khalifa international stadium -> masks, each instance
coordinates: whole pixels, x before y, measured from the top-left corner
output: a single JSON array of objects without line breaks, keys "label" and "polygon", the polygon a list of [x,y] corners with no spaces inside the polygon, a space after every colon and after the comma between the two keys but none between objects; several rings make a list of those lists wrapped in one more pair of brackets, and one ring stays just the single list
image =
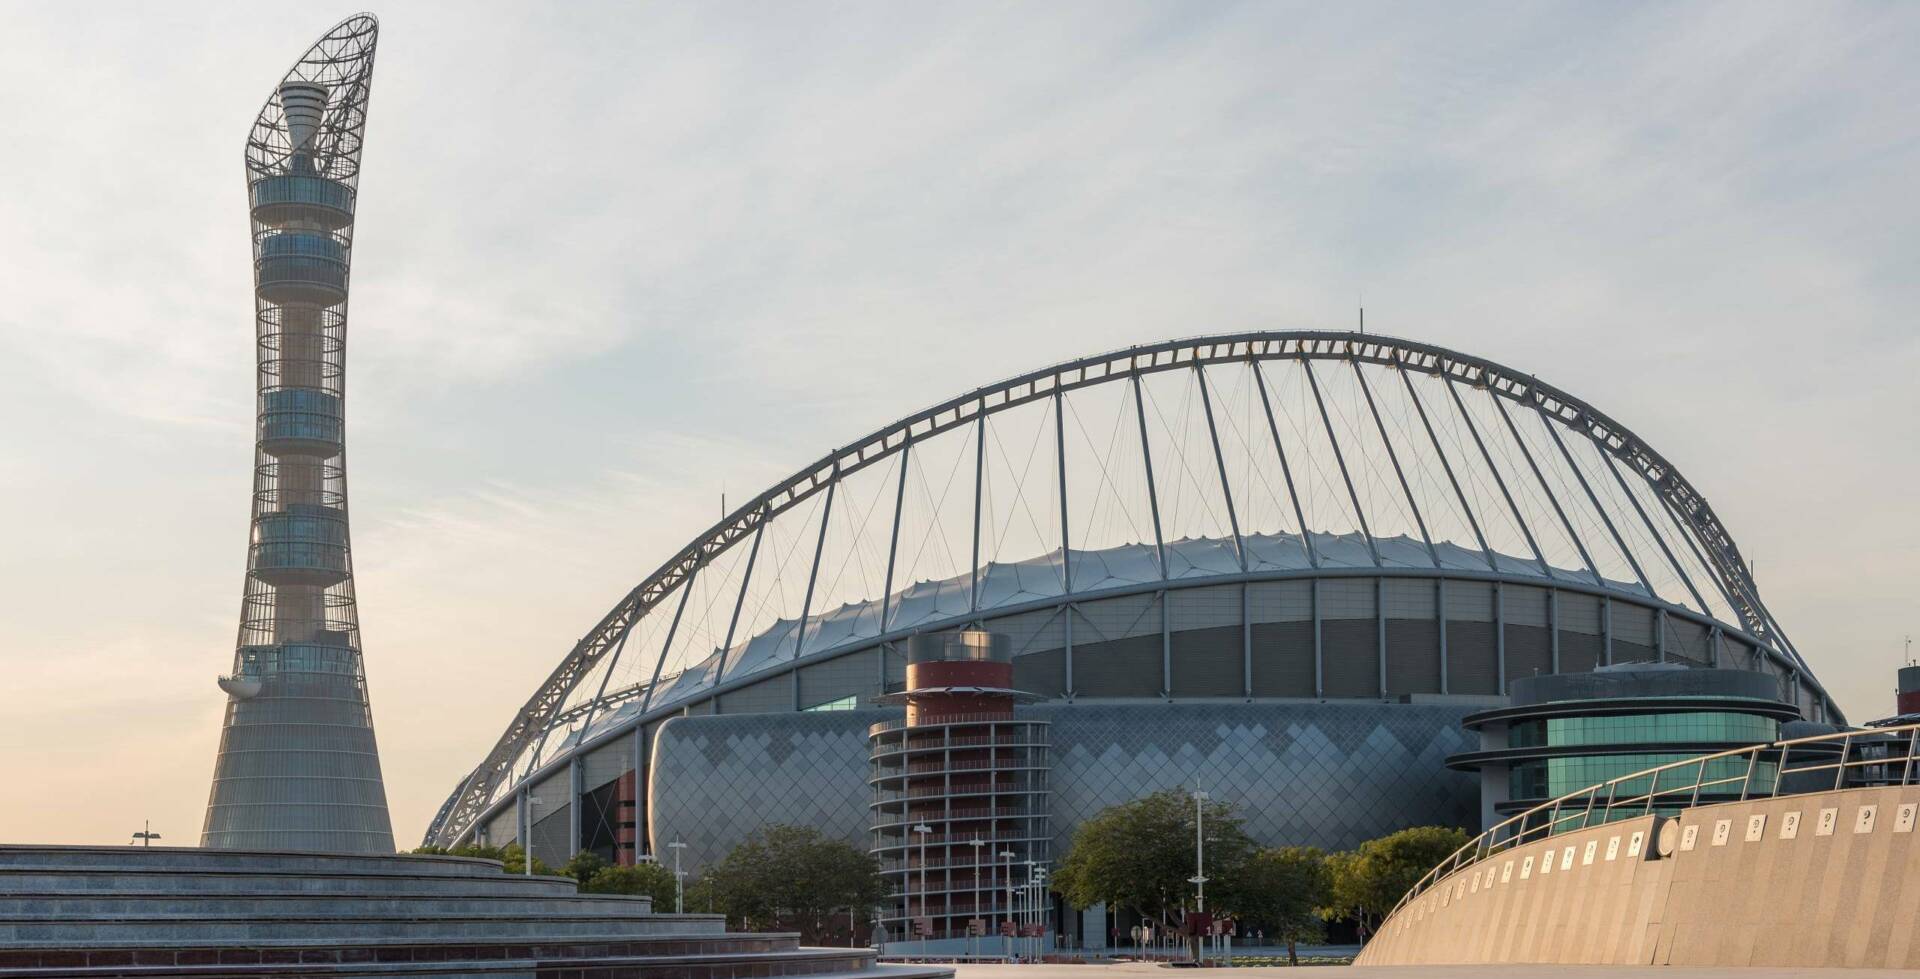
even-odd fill
[{"label": "khalifa international stadium", "polygon": [[1259,842],[1341,848],[1411,824],[1479,824],[1479,783],[1443,762],[1477,745],[1460,721],[1502,702],[1511,680],[1639,662],[1766,672],[1805,721],[1841,723],[1840,713],[1762,600],[1734,539],[1699,490],[1667,458],[1601,410],[1520,370],[1433,345],[1362,333],[1260,332],[1170,341],[1073,360],[970,391],[882,427],[816,460],[703,531],[624,595],[540,681],[485,755],[457,782],[425,835],[428,844],[525,842],[549,864],[588,849],[618,863],[675,853],[694,871],[768,824],[807,824],[867,849],[871,837],[868,727],[901,716],[886,696],[902,687],[909,638],[974,627],[1005,636],[1016,687],[1038,699],[1018,711],[1051,724],[1050,767],[1021,783],[1023,804],[1044,810],[1045,849],[1059,855],[1083,818],[1159,788],[1203,788],[1234,804]]}]

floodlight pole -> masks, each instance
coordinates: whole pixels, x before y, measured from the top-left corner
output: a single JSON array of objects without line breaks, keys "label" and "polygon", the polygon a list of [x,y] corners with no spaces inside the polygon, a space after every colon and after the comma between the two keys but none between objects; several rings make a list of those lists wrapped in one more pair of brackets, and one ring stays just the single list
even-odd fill
[{"label": "floodlight pole", "polygon": [[921,903],[922,919],[928,919],[928,933],[922,935],[923,956],[929,953],[929,945],[931,927],[930,923],[929,892],[927,881],[926,838],[933,830],[930,826],[924,823],[913,826],[913,831],[920,836],[920,852],[922,895]]},{"label": "floodlight pole", "polygon": [[[1014,886],[1011,875],[1012,860],[1015,855],[1012,850],[1002,850],[998,855],[1004,860],[1004,879],[1007,898],[1003,915],[996,917],[1004,917],[1007,923],[1015,922],[1013,904]],[[1012,958],[1012,943],[1011,936],[1003,936],[1003,949],[1008,959]]]},{"label": "floodlight pole", "polygon": [[973,912],[968,926],[969,942],[969,957],[976,955],[980,946],[973,931],[972,922],[985,920],[981,912],[981,888],[979,878],[981,863],[981,849],[987,842],[977,836],[970,843],[974,852],[973,880],[974,888],[974,899]]},{"label": "floodlight pole", "polygon": [[[1205,915],[1204,886],[1208,879],[1204,873],[1204,803],[1209,797],[1207,792],[1195,789],[1191,794],[1196,806],[1196,875],[1189,880],[1196,885],[1196,913]],[[1196,961],[1204,961],[1204,943],[1200,936],[1195,936],[1194,953]]]},{"label": "floodlight pole", "polygon": [[160,834],[151,832],[150,820],[143,820],[143,831],[132,834],[132,839],[140,841],[143,847],[150,847],[153,840],[162,838]]},{"label": "floodlight pole", "polygon": [[675,914],[684,914],[684,873],[681,868],[681,851],[686,848],[686,843],[677,840],[669,843],[668,847],[673,850],[674,860],[674,875],[676,880],[675,907]]}]

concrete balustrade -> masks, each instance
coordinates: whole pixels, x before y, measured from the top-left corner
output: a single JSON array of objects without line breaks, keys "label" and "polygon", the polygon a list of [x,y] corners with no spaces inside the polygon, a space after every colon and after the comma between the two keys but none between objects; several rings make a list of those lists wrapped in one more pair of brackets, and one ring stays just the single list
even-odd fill
[{"label": "concrete balustrade", "polygon": [[1920,968],[1920,786],[1894,786],[1789,796],[1692,808],[1670,818],[1647,815],[1562,834],[1505,851],[1446,876],[1390,917],[1356,960],[1359,965],[1536,964]]}]

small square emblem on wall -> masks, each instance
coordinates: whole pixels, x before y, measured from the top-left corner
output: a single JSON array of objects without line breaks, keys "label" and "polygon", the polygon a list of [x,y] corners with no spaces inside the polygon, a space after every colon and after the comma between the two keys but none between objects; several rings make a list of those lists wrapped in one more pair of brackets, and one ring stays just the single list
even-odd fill
[{"label": "small square emblem on wall", "polygon": [[1575,846],[1569,845],[1564,848],[1560,868],[1563,871],[1571,870],[1573,863],[1575,852]]},{"label": "small square emblem on wall", "polygon": [[1522,880],[1529,879],[1532,873],[1535,858],[1530,855],[1523,859],[1521,865],[1520,876]]},{"label": "small square emblem on wall", "polygon": [[1913,831],[1916,821],[1916,815],[1920,813],[1920,804],[1909,803],[1900,805],[1897,809],[1893,829],[1893,833],[1908,833]]},{"label": "small square emblem on wall", "polygon": [[1598,847],[1598,839],[1588,841],[1584,850],[1582,861],[1583,866],[1591,865],[1595,860]]},{"label": "small square emblem on wall", "polygon": [[1616,835],[1609,839],[1605,856],[1605,860],[1610,862],[1616,860],[1620,847],[1620,837]]},{"label": "small square emblem on wall", "polygon": [[1829,836],[1833,834],[1837,825],[1838,808],[1821,808],[1819,812],[1816,828],[1816,836]]},{"label": "small square emblem on wall", "polygon": [[1783,813],[1779,833],[1779,838],[1785,840],[1791,840],[1796,838],[1801,818],[1801,812],[1796,810]]},{"label": "small square emblem on wall", "polygon": [[1692,851],[1695,847],[1698,835],[1699,824],[1690,824],[1683,827],[1680,845],[1681,851]]},{"label": "small square emblem on wall", "polygon": [[1477,894],[1480,886],[1482,876],[1479,872],[1475,872],[1471,880],[1470,885],[1469,893]]},{"label": "small square emblem on wall", "polygon": [[1457,881],[1454,891],[1455,900],[1457,900],[1465,896],[1467,884],[1467,881]]},{"label": "small square emblem on wall", "polygon": [[1761,813],[1749,815],[1744,840],[1748,842],[1760,841],[1763,837],[1766,820],[1765,814]]},{"label": "small square emblem on wall", "polygon": [[1514,869],[1514,865],[1513,861],[1507,861],[1502,868],[1500,879],[1500,883],[1504,884],[1510,882]]},{"label": "small square emblem on wall", "polygon": [[1629,838],[1629,842],[1627,854],[1629,859],[1638,858],[1641,854],[1645,838],[1645,831],[1635,831]]},{"label": "small square emblem on wall", "polygon": [[1557,851],[1549,848],[1545,853],[1540,863],[1540,874],[1544,876],[1553,872],[1554,867],[1557,855]]},{"label": "small square emblem on wall", "polygon": [[1721,819],[1716,821],[1712,839],[1712,846],[1718,847],[1726,845],[1730,837],[1731,819]]},{"label": "small square emblem on wall", "polygon": [[1498,867],[1488,867],[1486,874],[1485,886],[1490,889],[1494,885],[1497,878]]},{"label": "small square emblem on wall", "polygon": [[1868,834],[1873,832],[1878,807],[1874,805],[1863,805],[1857,810],[1854,830],[1854,834]]}]

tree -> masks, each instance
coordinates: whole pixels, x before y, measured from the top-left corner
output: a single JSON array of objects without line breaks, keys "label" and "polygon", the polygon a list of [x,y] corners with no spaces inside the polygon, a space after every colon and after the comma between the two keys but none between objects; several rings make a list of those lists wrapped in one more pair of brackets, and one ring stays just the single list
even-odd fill
[{"label": "tree", "polygon": [[[448,855],[496,860],[502,863],[504,872],[510,874],[521,874],[525,869],[525,854],[518,843],[509,843],[503,847],[474,844],[465,844],[452,848],[430,845],[418,847],[409,852],[417,854]],[[539,875],[554,875],[554,870],[536,857],[533,861],[533,873]]]},{"label": "tree", "polygon": [[673,910],[676,891],[674,874],[668,869],[652,861],[629,866],[610,866],[599,869],[591,878],[581,884],[580,891],[588,893],[642,895],[651,897],[655,911],[664,912]]},{"label": "tree", "polygon": [[812,827],[777,825],[762,829],[706,870],[693,889],[701,902],[726,915],[732,925],[749,930],[798,930],[804,943],[814,944],[831,926],[830,918],[840,914],[867,915],[888,893],[875,858],[841,841],[829,839]]},{"label": "tree", "polygon": [[1322,915],[1328,918],[1350,918],[1355,921],[1363,944],[1381,920],[1420,878],[1470,840],[1466,833],[1458,829],[1434,826],[1408,828],[1361,844],[1355,851],[1329,856],[1330,897]]},{"label": "tree", "polygon": [[596,874],[609,866],[606,860],[593,851],[582,851],[573,855],[561,869],[562,875],[574,878],[583,890]]},{"label": "tree", "polygon": [[[1165,790],[1103,810],[1079,826],[1052,880],[1053,888],[1075,906],[1086,907],[1103,902],[1161,922],[1163,927],[1178,926],[1177,913],[1191,903],[1196,888],[1189,881],[1195,870],[1195,805],[1189,794],[1176,790]],[[1206,865],[1214,911],[1230,911],[1237,889],[1234,882],[1256,847],[1226,802],[1205,802]]]},{"label": "tree", "polygon": [[1319,910],[1330,902],[1330,877],[1325,856],[1318,848],[1293,846],[1258,850],[1238,871],[1231,900],[1236,911],[1263,927],[1272,936],[1286,942],[1290,965],[1298,965],[1297,944],[1321,940],[1324,935],[1324,923]]}]

